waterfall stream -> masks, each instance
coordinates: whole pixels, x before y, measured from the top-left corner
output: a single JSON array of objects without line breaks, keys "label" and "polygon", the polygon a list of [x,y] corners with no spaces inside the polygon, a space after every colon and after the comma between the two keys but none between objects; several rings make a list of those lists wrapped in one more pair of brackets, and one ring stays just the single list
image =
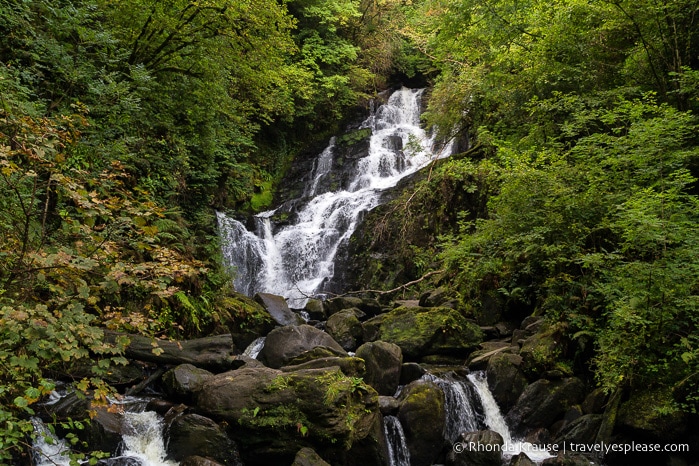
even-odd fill
[{"label": "waterfall stream", "polygon": [[[118,456],[103,460],[99,463],[108,466],[114,464],[140,466],[177,466],[179,463],[167,459],[166,442],[164,436],[163,417],[152,411],[144,411],[147,400],[133,397],[126,397],[123,401],[114,402],[124,408],[123,417],[123,434]],[[71,449],[65,440],[57,438],[39,418],[33,418],[34,429],[37,436],[33,445],[33,466],[70,466],[69,454]]]},{"label": "waterfall stream", "polygon": [[250,295],[260,291],[284,296],[292,307],[301,308],[310,296],[323,292],[323,286],[335,275],[334,262],[339,249],[352,235],[361,219],[361,214],[377,206],[384,191],[394,186],[403,178],[428,165],[432,160],[450,155],[452,150],[450,144],[437,152],[434,139],[420,127],[420,102],[424,90],[402,88],[391,95],[386,103],[382,105],[363,122],[361,128],[371,130],[368,154],[357,161],[349,180],[335,190],[328,188],[333,183],[322,183],[332,172],[336,140],[332,138],[326,149],[317,157],[302,196],[292,202],[296,207],[291,224],[276,227],[271,220],[275,210],[256,215],[254,231],[250,231],[240,222],[222,213],[218,214],[219,229],[223,240],[223,253],[226,263],[236,270],[235,286],[238,291]]},{"label": "waterfall stream", "polygon": [[384,417],[384,424],[383,424],[389,456],[389,462],[388,466],[410,466],[410,457],[404,433],[400,421],[394,416],[388,415]]}]

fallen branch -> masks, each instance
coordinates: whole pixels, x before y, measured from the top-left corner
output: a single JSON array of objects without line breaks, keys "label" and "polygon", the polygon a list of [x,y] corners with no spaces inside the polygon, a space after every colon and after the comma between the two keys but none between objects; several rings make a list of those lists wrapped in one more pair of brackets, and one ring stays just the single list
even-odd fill
[{"label": "fallen branch", "polygon": [[419,283],[434,275],[439,274],[445,272],[445,269],[439,269],[441,270],[432,271],[425,274],[421,277],[417,279],[401,285],[397,287],[390,290],[374,290],[370,289],[366,290],[351,291],[338,295],[334,295],[334,297],[341,297],[349,295],[361,294],[368,293],[373,293],[377,294],[381,296],[397,292],[398,291],[404,290],[411,286]]}]

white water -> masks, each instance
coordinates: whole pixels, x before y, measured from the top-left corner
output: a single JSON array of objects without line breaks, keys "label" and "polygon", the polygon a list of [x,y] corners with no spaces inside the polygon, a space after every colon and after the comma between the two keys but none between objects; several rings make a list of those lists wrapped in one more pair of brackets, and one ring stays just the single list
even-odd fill
[{"label": "white water", "polygon": [[388,416],[384,416],[384,424],[383,426],[389,454],[389,466],[410,466],[410,456],[402,426],[399,420],[394,416],[386,415]]},{"label": "white water", "polygon": [[[153,411],[132,412],[127,411],[123,413],[125,426],[124,431],[130,433],[123,435],[121,453],[117,458],[129,458],[137,461],[140,466],[179,466],[177,462],[167,460],[166,444],[163,435],[164,428],[161,416]],[[33,445],[34,455],[34,466],[70,466],[70,461],[69,455],[70,449],[65,440],[56,438],[39,418],[33,420],[35,431],[38,435]],[[135,409],[142,408],[144,403],[139,403],[136,399],[127,397],[128,399],[118,403],[122,405],[135,405]]]},{"label": "white water", "polygon": [[468,375],[468,380],[472,382],[477,392],[485,412],[485,422],[490,430],[497,432],[502,436],[504,441],[503,456],[507,458],[517,455],[523,452],[534,462],[539,463],[548,458],[554,456],[547,451],[530,443],[513,439],[508,426],[488,386],[484,372],[477,372]]},{"label": "white water", "polygon": [[219,212],[218,220],[223,242],[223,253],[226,263],[236,270],[235,286],[238,291],[250,295],[259,292],[268,292],[286,297],[291,307],[302,308],[309,297],[323,291],[323,285],[334,276],[334,261],[341,245],[350,239],[360,220],[361,213],[378,206],[383,191],[394,186],[403,178],[426,166],[432,160],[450,155],[452,149],[450,145],[438,152],[434,149],[435,142],[420,126],[420,101],[423,91],[403,88],[391,95],[387,103],[381,106],[361,125],[372,130],[368,155],[357,162],[357,170],[345,189],[332,192],[318,192],[319,184],[330,174],[335,143],[334,138],[317,160],[307,188],[299,203],[294,223],[275,229],[270,220],[275,211],[264,212],[256,217],[255,232],[248,231],[243,224]]},{"label": "white water", "polygon": [[251,358],[256,359],[260,352],[263,348],[267,337],[259,337],[250,343],[242,354]]},{"label": "white water", "polygon": [[457,440],[461,433],[482,430],[485,426],[485,418],[482,405],[475,398],[475,387],[466,381],[457,379],[454,377],[440,378],[428,373],[421,378],[430,381],[434,383],[442,389],[445,397],[445,407],[446,415],[444,435],[445,439],[452,443]]}]

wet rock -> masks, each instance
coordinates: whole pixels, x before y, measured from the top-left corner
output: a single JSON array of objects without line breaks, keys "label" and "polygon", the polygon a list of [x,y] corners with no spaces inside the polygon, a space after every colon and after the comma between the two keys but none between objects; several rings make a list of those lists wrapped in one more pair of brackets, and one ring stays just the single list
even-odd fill
[{"label": "wet rock", "polygon": [[225,466],[218,462],[214,461],[210,459],[199,456],[189,456],[180,462],[180,466]]},{"label": "wet rock", "polygon": [[184,414],[173,420],[169,427],[168,458],[177,461],[181,461],[190,456],[201,456],[226,465],[238,465],[242,464],[237,446],[228,436],[225,431],[212,420],[206,417],[196,414]]},{"label": "wet rock", "polygon": [[484,338],[479,328],[453,309],[443,308],[404,307],[404,306],[365,322],[365,337],[375,333],[378,339],[399,345],[405,358],[415,360],[428,355],[440,354],[458,357],[467,356]]},{"label": "wet rock", "polygon": [[427,372],[422,366],[417,363],[412,362],[402,363],[400,375],[400,385],[407,385],[412,382],[419,379]]},{"label": "wet rock", "polygon": [[495,399],[503,412],[507,412],[517,401],[528,384],[527,380],[521,369],[522,359],[519,355],[506,353],[499,353],[492,356],[489,360],[486,371],[486,374],[489,387]]},{"label": "wet rock", "polygon": [[346,351],[328,334],[314,327],[307,325],[299,325],[276,328],[268,334],[264,347],[258,356],[259,360],[269,367],[274,368],[278,368],[285,365],[294,358],[309,350],[318,347],[325,347],[335,350],[336,354],[340,354],[347,356]]},{"label": "wet rock", "polygon": [[330,464],[326,462],[311,448],[305,447],[298,451],[291,466],[330,466]]},{"label": "wet rock", "polygon": [[527,386],[513,408],[506,417],[511,425],[522,426],[530,428],[543,427],[548,427],[559,418],[572,406],[581,402],[584,396],[584,384],[577,378],[572,377],[563,380],[553,381],[541,379]]},{"label": "wet rock", "polygon": [[269,314],[276,324],[283,326],[290,325],[300,325],[304,323],[304,320],[290,309],[285,299],[281,296],[265,293],[257,293],[254,298],[256,302],[260,304]]},{"label": "wet rock", "polygon": [[496,432],[489,430],[480,431],[465,433],[461,434],[457,444],[459,448],[454,447],[447,455],[447,464],[450,466],[500,466],[502,462],[502,446],[504,443],[502,436]]},{"label": "wet rock", "polygon": [[400,403],[397,399],[392,396],[379,396],[379,404],[380,410],[383,415],[395,415],[400,407]]},{"label": "wet rock", "polygon": [[192,393],[198,390],[206,380],[214,376],[211,372],[196,367],[190,364],[182,364],[164,373],[162,379],[165,392],[171,396],[179,398],[186,398],[190,397]]},{"label": "wet rock", "polygon": [[232,339],[235,345],[241,352],[251,344],[257,338],[267,335],[276,325],[276,323],[264,307],[253,299],[240,293],[235,293],[230,297],[225,297],[220,300],[220,305],[229,315],[226,324],[231,333]]},{"label": "wet rock", "polygon": [[366,364],[366,374],[364,378],[365,382],[372,386],[380,395],[393,395],[396,391],[400,380],[402,363],[402,355],[401,348],[397,345],[382,341],[364,343],[356,352],[356,356],[363,359]]},{"label": "wet rock", "polygon": [[363,328],[359,318],[365,316],[363,312],[357,308],[350,308],[335,313],[326,321],[326,332],[347,351],[353,351],[361,344],[363,335]]},{"label": "wet rock", "polygon": [[404,431],[411,459],[411,466],[427,466],[432,464],[440,454],[443,444],[443,432],[446,415],[444,395],[441,389],[434,383],[425,381],[416,381],[406,386],[400,397],[401,403],[397,416],[400,421]]}]

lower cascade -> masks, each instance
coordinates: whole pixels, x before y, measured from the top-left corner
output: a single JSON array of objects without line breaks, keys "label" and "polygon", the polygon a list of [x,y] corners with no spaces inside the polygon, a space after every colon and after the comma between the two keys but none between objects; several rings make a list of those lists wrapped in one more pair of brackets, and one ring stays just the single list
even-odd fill
[{"label": "lower cascade", "polygon": [[[123,412],[123,428],[124,432],[119,450],[116,455],[110,458],[101,460],[98,464],[106,466],[116,465],[143,466],[178,466],[178,463],[167,459],[166,441],[163,417],[156,412],[144,410],[147,400],[129,398],[127,410]],[[33,447],[33,466],[70,466],[71,460],[69,456],[70,448],[66,441],[55,436],[41,419],[35,417],[33,421],[36,437]],[[120,406],[127,406],[127,402],[119,402]]]},{"label": "lower cascade", "polygon": [[399,420],[394,416],[388,415],[383,418],[383,425],[389,456],[389,462],[388,466],[410,466],[410,457],[406,441],[405,435]]},{"label": "lower cascade", "polygon": [[306,185],[302,196],[285,204],[294,206],[284,227],[275,225],[272,218],[278,209],[261,213],[254,218],[255,226],[252,232],[242,223],[223,214],[218,214],[219,229],[223,240],[223,253],[226,263],[236,270],[235,286],[238,291],[250,295],[263,292],[284,296],[292,307],[302,308],[309,296],[321,293],[335,274],[335,260],[339,250],[349,239],[361,220],[361,214],[379,205],[384,191],[394,186],[405,177],[428,165],[432,160],[450,155],[452,150],[450,144],[438,150],[435,140],[420,127],[420,103],[424,90],[401,88],[363,122],[359,130],[371,135],[365,156],[356,160],[341,160],[335,163],[349,170],[347,178],[339,182],[331,179],[333,158],[337,143],[334,137],[316,160],[313,171],[304,178]]}]

